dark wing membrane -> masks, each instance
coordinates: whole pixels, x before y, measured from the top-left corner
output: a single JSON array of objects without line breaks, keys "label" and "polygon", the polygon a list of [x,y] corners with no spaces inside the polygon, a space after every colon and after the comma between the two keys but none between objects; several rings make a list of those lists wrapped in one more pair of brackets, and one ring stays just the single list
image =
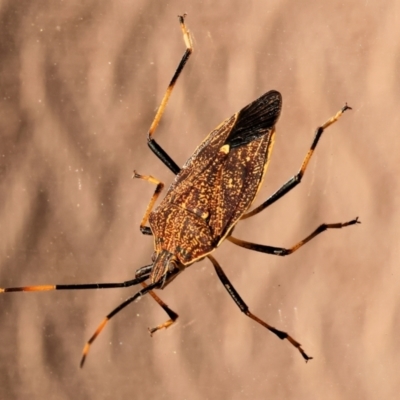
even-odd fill
[{"label": "dark wing membrane", "polygon": [[254,140],[258,139],[274,126],[279,118],[282,106],[282,95],[278,92],[273,90],[266,93],[245,107],[240,111],[235,125],[226,140],[225,144],[228,144],[232,148],[240,147],[249,143]]}]

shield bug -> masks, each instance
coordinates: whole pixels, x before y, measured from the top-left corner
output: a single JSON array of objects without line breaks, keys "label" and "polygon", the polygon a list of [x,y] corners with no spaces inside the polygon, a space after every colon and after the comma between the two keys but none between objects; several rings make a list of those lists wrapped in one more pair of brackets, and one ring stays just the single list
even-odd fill
[{"label": "shield bug", "polygon": [[125,282],[109,283],[52,285],[0,288],[1,292],[94,289],[119,288],[140,284],[144,287],[108,314],[85,345],[81,362],[82,367],[91,344],[112,317],[139,297],[149,293],[168,315],[169,320],[149,330],[151,334],[163,328],[169,327],[179,316],[155,294],[154,289],[163,289],[185,269],[194,263],[207,257],[211,261],[220,280],[232,298],[243,313],[282,339],[287,339],[301,354],[306,361],[310,359],[299,343],[288,334],[273,327],[253,314],[232,285],[215,258],[211,254],[225,239],[239,246],[259,252],[281,256],[289,255],[327,229],[337,229],[359,223],[358,218],[342,223],[322,224],[309,235],[290,248],[275,247],[247,242],[232,236],[233,229],[238,222],[256,215],[282,197],[300,183],[315,149],[325,129],[337,121],[344,112],[351,108],[346,105],[324,124],[317,128],[314,138],[298,172],[258,207],[249,211],[263,180],[269,161],[275,137],[275,129],[282,107],[282,97],[278,91],[269,91],[224,121],[205,138],[181,169],[153,138],[153,136],[175,84],[192,52],[192,40],[182,15],[179,19],[186,48],[183,56],[162,100],[148,133],[148,145],[155,154],[176,176],[159,206],[154,209],[155,203],[163,188],[163,183],[152,177],[134,172],[133,176],[157,185],[140,225],[141,233],[154,237],[154,251],[151,263],[137,270],[134,279]]}]

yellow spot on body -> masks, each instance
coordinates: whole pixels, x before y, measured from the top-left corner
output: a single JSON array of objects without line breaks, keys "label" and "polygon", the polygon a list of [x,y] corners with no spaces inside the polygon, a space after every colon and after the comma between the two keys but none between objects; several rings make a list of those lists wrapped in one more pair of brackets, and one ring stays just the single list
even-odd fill
[{"label": "yellow spot on body", "polygon": [[226,145],[224,145],[218,150],[221,152],[227,154],[229,153],[230,147],[227,143]]}]

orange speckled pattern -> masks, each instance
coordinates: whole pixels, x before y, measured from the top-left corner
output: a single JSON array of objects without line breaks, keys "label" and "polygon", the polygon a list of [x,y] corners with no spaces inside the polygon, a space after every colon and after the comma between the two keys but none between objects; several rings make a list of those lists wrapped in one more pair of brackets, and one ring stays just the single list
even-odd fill
[{"label": "orange speckled pattern", "polygon": [[209,259],[194,264],[157,295],[180,316],[172,326],[149,335],[147,328],[157,326],[169,318],[148,294],[111,319],[94,343],[82,371],[79,366],[83,347],[105,316],[142,286],[129,289],[0,293],[0,399],[95,400],[120,399],[211,400],[218,399],[353,400],[397,399],[400,392],[400,243],[400,140],[400,63],[400,2],[396,0],[301,1],[229,0],[214,1],[88,0],[2,0],[0,8],[0,287],[122,281],[134,278],[136,269],[150,263],[154,247],[153,238],[140,234],[139,225],[155,188],[151,183],[131,178],[133,169],[166,183],[156,207],[175,178],[147,147],[147,131],[185,48],[177,15],[187,12],[186,22],[193,39],[193,53],[175,87],[154,138],[181,167],[211,130],[267,91],[278,90],[283,96],[282,114],[276,126],[275,143],[267,173],[252,207],[256,207],[298,171],[317,128],[347,103],[353,108],[325,131],[299,186],[259,215],[237,223],[234,234],[238,239],[289,248],[322,224],[340,222],[359,216],[363,224],[322,234],[288,257],[276,257],[243,249],[226,241],[213,254],[253,314],[277,328],[291,334],[314,359],[306,364],[296,350],[241,313],[220,282]]}]

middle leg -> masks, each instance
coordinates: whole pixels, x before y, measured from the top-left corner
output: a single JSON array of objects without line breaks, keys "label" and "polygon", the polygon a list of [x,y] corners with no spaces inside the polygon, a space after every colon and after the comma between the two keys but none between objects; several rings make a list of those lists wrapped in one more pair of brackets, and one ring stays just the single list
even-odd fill
[{"label": "middle leg", "polygon": [[344,223],[340,223],[322,224],[309,235],[304,239],[299,242],[293,246],[289,248],[284,248],[258,244],[245,241],[236,238],[232,236],[227,237],[227,240],[241,247],[259,252],[281,256],[285,256],[291,254],[318,235],[323,232],[329,229],[340,229],[344,227],[361,223],[359,222],[358,217],[350,221]]},{"label": "middle leg", "polygon": [[140,224],[140,231],[145,235],[152,235],[152,231],[151,231],[150,227],[146,226],[147,221],[156,201],[160,194],[164,186],[164,184],[153,177],[149,175],[149,176],[145,175],[141,175],[134,171],[132,178],[137,178],[145,180],[149,182],[157,185],[154,193],[148,205],[144,215]]}]

